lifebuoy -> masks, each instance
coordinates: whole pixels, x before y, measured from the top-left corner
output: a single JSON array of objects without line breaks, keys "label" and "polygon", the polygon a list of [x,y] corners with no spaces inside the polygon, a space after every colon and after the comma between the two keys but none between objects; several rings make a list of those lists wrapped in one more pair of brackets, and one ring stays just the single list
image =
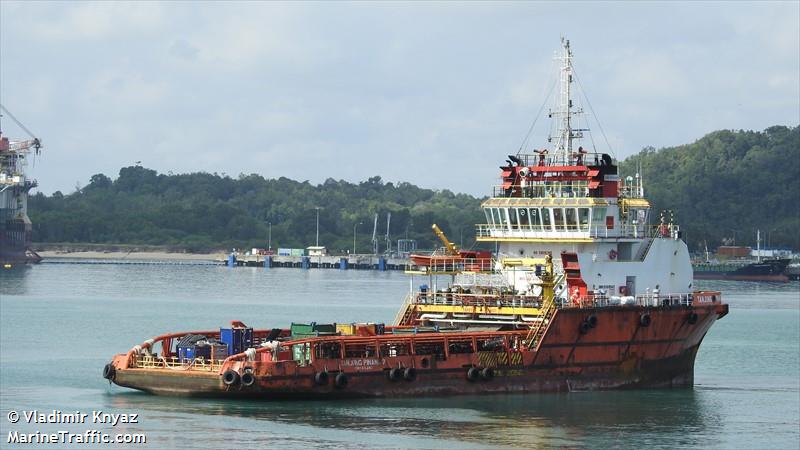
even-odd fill
[{"label": "lifebuoy", "polygon": [[256,378],[254,375],[252,371],[245,371],[241,376],[241,382],[243,386],[248,387],[253,386],[251,385],[255,384]]},{"label": "lifebuoy", "polygon": [[406,368],[403,374],[403,377],[405,380],[410,382],[415,380],[417,375],[416,370],[416,369],[412,367],[407,367],[409,368]]},{"label": "lifebuoy", "polygon": [[237,371],[232,370],[228,370],[223,373],[222,379],[223,383],[227,386],[233,386],[239,383],[241,378]]},{"label": "lifebuoy", "polygon": [[113,364],[109,363],[104,366],[103,373],[103,378],[107,379],[110,381],[114,379],[116,370]]},{"label": "lifebuoy", "polygon": [[348,378],[346,374],[339,372],[341,373],[338,373],[334,380],[334,383],[336,387],[341,389],[342,388],[346,387],[348,383]]},{"label": "lifebuoy", "polygon": [[487,381],[491,380],[494,376],[494,371],[491,367],[486,367],[481,370],[480,375],[483,380]]},{"label": "lifebuoy", "polygon": [[640,325],[643,327],[648,327],[651,323],[652,319],[648,313],[645,313],[640,316]]},{"label": "lifebuoy", "polygon": [[618,252],[615,250],[613,249],[609,251],[608,255],[609,259],[614,260],[616,260],[618,256]]},{"label": "lifebuoy", "polygon": [[477,368],[473,367],[470,367],[467,372],[466,375],[468,381],[472,382],[476,381],[479,377],[480,376],[480,372]]},{"label": "lifebuoy", "polygon": [[314,379],[315,383],[318,385],[327,385],[329,381],[329,376],[327,371],[320,371],[315,374]]}]

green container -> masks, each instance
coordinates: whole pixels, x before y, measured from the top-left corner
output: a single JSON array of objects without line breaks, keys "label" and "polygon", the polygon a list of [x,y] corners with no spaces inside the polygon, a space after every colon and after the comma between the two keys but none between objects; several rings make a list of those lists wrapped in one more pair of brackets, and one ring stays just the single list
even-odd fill
[{"label": "green container", "polygon": [[308,324],[292,323],[290,328],[292,336],[300,335],[305,334],[310,334],[314,332],[314,328],[315,324],[314,323]]}]

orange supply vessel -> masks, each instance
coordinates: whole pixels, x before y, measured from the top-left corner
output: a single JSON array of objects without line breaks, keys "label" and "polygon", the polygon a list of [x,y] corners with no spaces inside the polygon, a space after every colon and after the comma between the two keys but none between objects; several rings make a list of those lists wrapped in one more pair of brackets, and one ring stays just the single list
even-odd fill
[{"label": "orange supply vessel", "polygon": [[[458,249],[435,224],[433,228],[445,246],[439,252],[411,255],[410,275],[426,277],[428,282],[409,292],[392,324],[293,324],[286,328],[255,330],[238,321],[222,329],[171,333],[152,338],[115,357],[103,368],[103,376],[115,384],[156,394],[256,398],[323,398],[420,396],[693,386],[695,357],[701,342],[715,321],[729,312],[719,292],[693,291],[693,270],[679,226],[671,215],[663,213],[653,222],[640,174],[621,179],[616,162],[609,154],[572,146],[589,129],[572,127],[575,119],[583,110],[572,102],[573,66],[569,41],[564,41],[559,74],[560,93],[549,115],[556,121],[555,133],[546,140],[553,146],[511,156],[501,168],[501,183],[481,205],[487,222],[476,226],[477,241],[493,244],[497,252]],[[450,281],[439,286],[442,276]]]}]

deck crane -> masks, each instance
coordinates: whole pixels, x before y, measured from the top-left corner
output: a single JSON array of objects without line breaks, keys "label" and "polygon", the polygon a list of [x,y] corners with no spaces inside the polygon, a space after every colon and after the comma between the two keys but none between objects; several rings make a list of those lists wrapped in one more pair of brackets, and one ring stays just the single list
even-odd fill
[{"label": "deck crane", "polygon": [[26,150],[33,148],[36,155],[40,154],[41,142],[39,138],[38,138],[7,109],[0,103],[0,111],[2,111],[24,131],[32,138],[28,140],[9,142],[8,138],[2,138],[2,132],[0,129],[0,150],[13,152],[17,153],[21,153]]},{"label": "deck crane", "polygon": [[447,239],[446,235],[443,232],[436,224],[432,224],[432,228],[435,233],[444,245],[445,248],[448,254],[455,256],[459,256],[460,254],[458,247]]},{"label": "deck crane", "polygon": [[374,223],[372,237],[373,254],[376,255],[378,254],[378,250],[377,229],[378,217],[379,217],[378,213],[374,213]]}]

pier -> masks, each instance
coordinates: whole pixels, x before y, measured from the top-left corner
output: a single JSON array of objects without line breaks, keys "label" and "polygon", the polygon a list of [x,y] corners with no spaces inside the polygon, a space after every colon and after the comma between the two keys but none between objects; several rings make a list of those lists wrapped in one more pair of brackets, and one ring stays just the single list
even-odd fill
[{"label": "pier", "polygon": [[260,255],[229,255],[226,259],[220,262],[230,267],[251,267],[278,268],[323,269],[352,270],[376,270],[380,271],[395,270],[405,270],[411,263],[409,259],[377,255],[344,255],[306,256]]}]

